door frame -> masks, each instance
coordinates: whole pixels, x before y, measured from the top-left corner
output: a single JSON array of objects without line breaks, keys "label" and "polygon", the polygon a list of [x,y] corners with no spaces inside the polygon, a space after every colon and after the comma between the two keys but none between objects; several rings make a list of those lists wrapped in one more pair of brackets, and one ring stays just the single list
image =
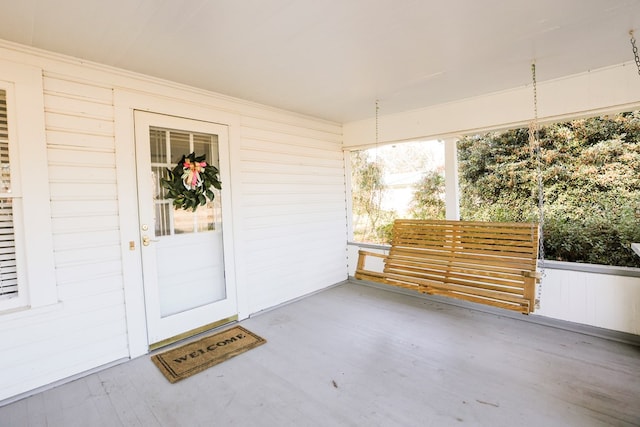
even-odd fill
[{"label": "door frame", "polygon": [[132,358],[149,353],[142,272],[140,231],[136,177],[135,131],[134,110],[140,110],[165,115],[221,124],[228,127],[228,159],[221,159],[221,166],[229,169],[230,182],[222,184],[229,187],[229,197],[225,200],[232,215],[225,220],[231,233],[226,238],[230,240],[229,253],[224,252],[231,266],[227,279],[235,282],[238,319],[248,318],[246,293],[241,284],[245,283],[238,273],[238,252],[237,225],[233,220],[235,211],[233,182],[238,182],[239,139],[240,117],[236,114],[226,112],[209,106],[216,99],[205,94],[184,92],[185,99],[175,98],[175,91],[171,97],[119,89],[114,90],[114,107],[115,121],[114,125],[115,141],[116,172],[117,178],[121,253],[122,258],[123,283],[129,350],[129,354]]},{"label": "door frame", "polygon": [[[134,110],[134,120],[136,135],[136,158],[138,198],[139,226],[147,225],[148,230],[139,229],[140,234],[151,236],[151,244],[146,247],[139,247],[142,258],[143,277],[147,318],[148,343],[150,348],[156,348],[164,344],[177,341],[179,337],[185,337],[206,329],[206,325],[218,324],[226,319],[237,319],[237,310],[233,259],[223,255],[232,252],[233,240],[226,235],[231,235],[232,213],[226,201],[230,194],[229,187],[225,184],[220,191],[221,209],[221,230],[195,234],[188,233],[169,236],[155,236],[155,227],[153,227],[154,206],[152,200],[153,187],[148,184],[151,168],[149,148],[149,133],[151,127],[187,132],[217,135],[216,152],[214,159],[219,159],[221,166],[219,172],[222,183],[230,183],[228,164],[229,153],[228,134],[228,126],[207,121],[196,120],[138,110]],[[197,241],[204,239],[215,239],[214,235],[219,235],[222,250],[221,255],[224,292],[225,298],[165,316],[161,316],[160,278],[157,273],[158,257],[157,249],[163,245],[162,240],[167,239],[174,242]],[[231,223],[227,221],[230,217]]]}]

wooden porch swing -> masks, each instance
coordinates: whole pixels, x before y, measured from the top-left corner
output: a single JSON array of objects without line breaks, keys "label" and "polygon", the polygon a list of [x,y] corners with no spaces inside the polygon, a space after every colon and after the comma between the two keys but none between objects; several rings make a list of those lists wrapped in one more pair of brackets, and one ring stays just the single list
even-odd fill
[{"label": "wooden porch swing", "polygon": [[[386,255],[360,249],[355,275],[356,279],[369,280],[425,293],[455,298],[528,314],[533,312],[540,300],[536,298],[536,287],[539,283],[542,275],[538,270],[538,256],[544,269],[543,229],[536,223],[492,222],[436,220],[396,219],[393,225],[391,247]],[[538,174],[538,202],[540,225],[544,222],[543,211],[544,197],[542,183],[540,146],[538,138],[537,91],[536,85],[535,64],[531,64],[534,98],[534,119],[529,128],[530,145],[537,162]],[[383,268],[380,273],[367,268],[367,257],[383,258]],[[376,113],[376,139],[377,135],[377,117]]]},{"label": "wooden porch swing", "polygon": [[[526,314],[533,312],[535,305],[536,283],[541,279],[537,269],[539,229],[537,223],[512,223],[434,220],[398,219],[394,221],[392,242],[388,255],[360,250],[355,278],[374,281],[390,285],[416,290],[424,293],[451,297],[516,311]],[[384,266],[382,273],[366,269],[366,257],[383,258]]]}]

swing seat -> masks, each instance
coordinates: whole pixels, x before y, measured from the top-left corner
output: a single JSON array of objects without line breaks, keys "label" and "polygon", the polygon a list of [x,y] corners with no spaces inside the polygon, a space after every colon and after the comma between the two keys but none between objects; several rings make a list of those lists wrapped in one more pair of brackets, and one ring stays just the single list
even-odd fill
[{"label": "swing seat", "polygon": [[[386,255],[363,250],[359,251],[359,257],[355,275],[356,279],[369,280],[393,286],[411,289],[424,293],[455,298],[520,312],[524,314],[532,313],[535,306],[535,287],[540,278],[537,268],[539,230],[537,223],[508,223],[438,220],[417,220],[399,219],[394,222],[391,248]],[[367,257],[378,257],[383,259],[384,269],[380,272],[365,269]]]}]

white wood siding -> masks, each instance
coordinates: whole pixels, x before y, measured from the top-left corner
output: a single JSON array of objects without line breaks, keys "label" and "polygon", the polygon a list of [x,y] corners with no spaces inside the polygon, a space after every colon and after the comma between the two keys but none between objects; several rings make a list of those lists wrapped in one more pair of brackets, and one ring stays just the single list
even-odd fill
[{"label": "white wood siding", "polygon": [[249,311],[255,312],[347,279],[346,260],[346,235],[345,179],[340,127],[309,128],[295,123],[276,123],[262,119],[244,118],[242,122],[239,181],[232,185],[239,185],[241,196],[240,209],[245,255],[243,268],[248,289],[257,290],[250,294]]},{"label": "white wood siding", "polygon": [[545,269],[545,273],[540,294],[541,306],[536,314],[542,316],[593,326],[606,329],[640,335],[640,277],[621,276],[610,274],[600,274],[584,271],[571,271],[556,269],[550,266]]},{"label": "white wood siding", "polygon": [[128,356],[118,224],[117,183],[115,177],[112,89],[78,82],[71,76],[60,76],[45,72],[43,77],[46,133],[56,282],[59,305],[52,309],[0,315],[0,361],[5,368],[0,383],[0,400]]}]

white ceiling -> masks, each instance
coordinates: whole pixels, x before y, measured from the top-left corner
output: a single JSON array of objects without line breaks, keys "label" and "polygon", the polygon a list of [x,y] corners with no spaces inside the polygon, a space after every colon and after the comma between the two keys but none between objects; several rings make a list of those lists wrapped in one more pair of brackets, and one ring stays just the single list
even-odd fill
[{"label": "white ceiling", "polygon": [[640,38],[640,0],[212,0],[0,0],[0,38],[174,81],[339,122],[346,122],[374,116],[376,99],[380,100],[380,115],[403,111],[524,85],[531,82],[530,65],[535,59],[538,82],[633,60],[628,30],[637,29]]}]

